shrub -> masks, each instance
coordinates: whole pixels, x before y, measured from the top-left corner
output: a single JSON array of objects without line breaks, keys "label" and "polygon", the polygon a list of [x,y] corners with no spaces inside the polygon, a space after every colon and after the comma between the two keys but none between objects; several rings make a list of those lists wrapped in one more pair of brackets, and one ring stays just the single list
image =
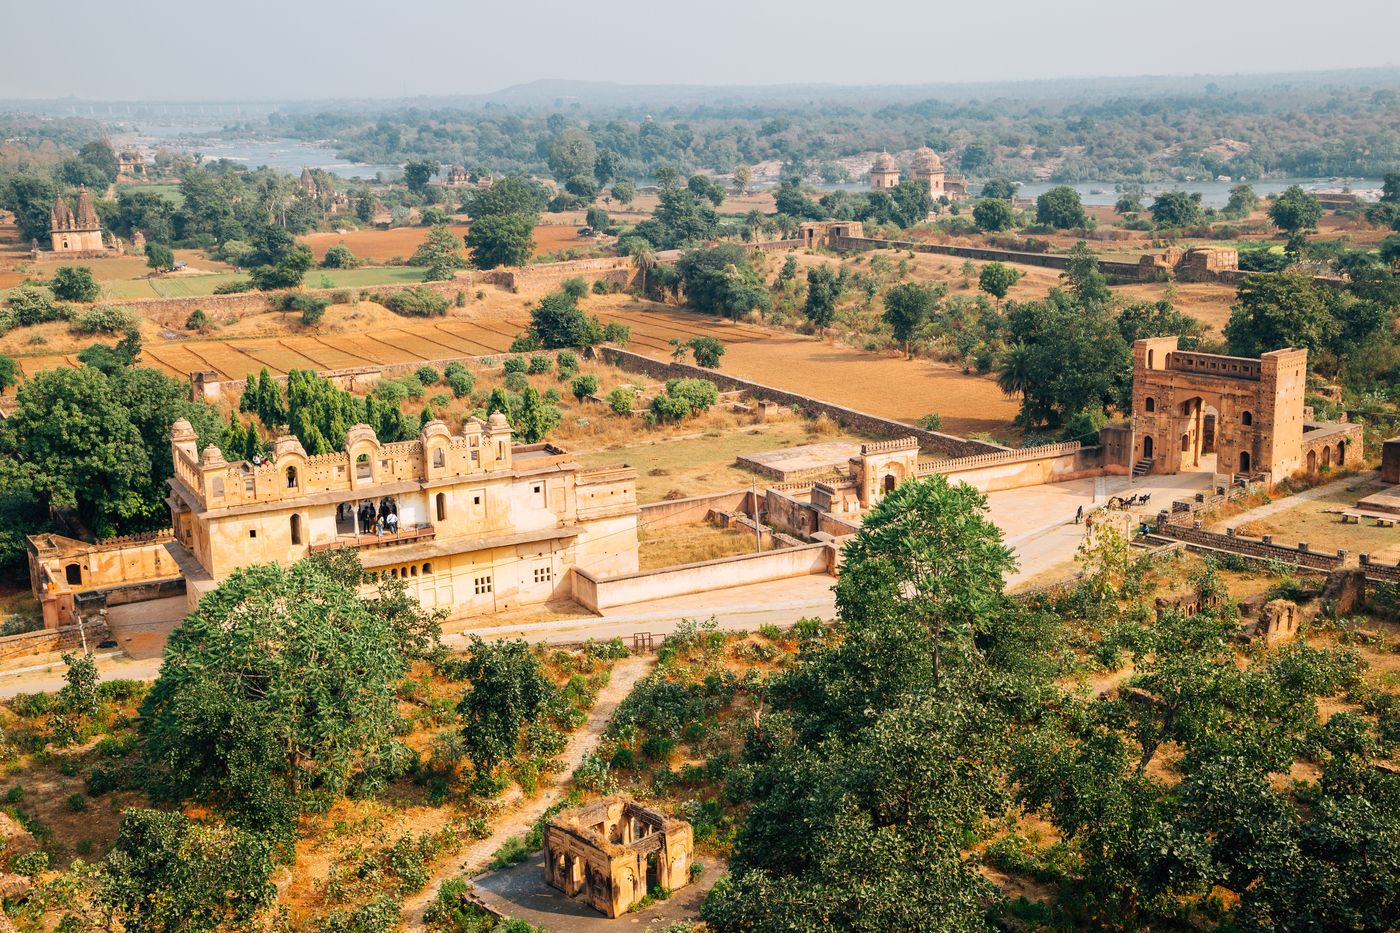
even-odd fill
[{"label": "shrub", "polygon": [[447,373],[446,382],[455,397],[460,398],[466,397],[471,393],[474,386],[474,377],[463,369],[462,371]]},{"label": "shrub", "polygon": [[198,331],[203,331],[209,328],[210,321],[206,313],[201,309],[196,308],[187,319],[185,326],[187,330]]},{"label": "shrub", "polygon": [[620,415],[627,415],[631,413],[636,396],[635,390],[623,387],[619,387],[611,391],[606,398],[607,404],[614,413]]},{"label": "shrub", "polygon": [[920,428],[927,431],[935,432],[940,430],[942,426],[942,419],[940,414],[936,413],[930,413],[920,418],[917,423]]},{"label": "shrub", "polygon": [[253,282],[249,279],[236,279],[216,286],[213,293],[217,295],[243,293],[252,291],[254,287]]},{"label": "shrub", "polygon": [[425,386],[431,386],[436,384],[440,381],[441,377],[440,373],[432,366],[424,365],[415,370],[415,375],[420,383]]},{"label": "shrub", "polygon": [[63,308],[55,301],[52,293],[47,289],[32,285],[20,285],[11,289],[5,303],[11,320],[10,326],[29,326],[59,319],[63,316]]},{"label": "shrub", "polygon": [[523,393],[530,385],[528,378],[524,372],[510,372],[503,381],[506,388],[514,392],[519,392]]},{"label": "shrub", "polygon": [[[598,379],[593,373],[577,376],[571,383],[571,391],[575,398],[581,401],[586,397],[596,394],[598,387]],[[628,406],[630,411],[630,400]]]},{"label": "shrub", "polygon": [[59,300],[77,302],[93,302],[101,295],[101,289],[94,279],[90,269],[84,266],[63,266],[54,271],[50,287],[53,293]]},{"label": "shrub", "polygon": [[68,809],[73,812],[82,812],[88,809],[89,804],[87,799],[82,793],[72,793],[66,800],[66,804]]},{"label": "shrub", "polygon": [[561,372],[575,370],[579,367],[579,358],[573,351],[567,350],[561,350],[556,355],[557,366]]},{"label": "shrub", "polygon": [[505,374],[520,373],[526,372],[528,365],[526,359],[521,356],[513,356],[507,358],[503,364],[503,370]]},{"label": "shrub", "polygon": [[547,354],[537,354],[530,357],[528,364],[528,372],[531,374],[541,374],[549,372],[553,369],[553,360]]},{"label": "shrub", "polygon": [[113,334],[133,330],[139,323],[139,315],[129,309],[98,305],[80,312],[72,322],[71,329],[77,334]]},{"label": "shrub", "polygon": [[610,322],[604,326],[602,338],[604,342],[615,344],[620,347],[626,347],[630,341],[630,326],[617,322]]},{"label": "shrub", "polygon": [[449,303],[448,299],[427,288],[415,287],[389,293],[382,293],[377,299],[384,307],[400,315],[420,317],[445,316]]},{"label": "shrub", "polygon": [[349,269],[360,266],[360,261],[344,244],[340,243],[330,247],[327,251],[321,263],[321,268]]},{"label": "shrub", "polygon": [[50,860],[48,854],[42,851],[32,851],[16,856],[11,862],[11,869],[16,873],[33,879],[48,869]]},{"label": "shrub", "polygon": [[581,298],[588,294],[589,287],[586,281],[581,277],[572,277],[561,282],[561,290],[576,300]]},{"label": "shrub", "polygon": [[99,684],[97,689],[99,698],[105,702],[120,703],[142,697],[146,693],[147,685],[141,681],[129,679],[114,679],[104,681]]}]

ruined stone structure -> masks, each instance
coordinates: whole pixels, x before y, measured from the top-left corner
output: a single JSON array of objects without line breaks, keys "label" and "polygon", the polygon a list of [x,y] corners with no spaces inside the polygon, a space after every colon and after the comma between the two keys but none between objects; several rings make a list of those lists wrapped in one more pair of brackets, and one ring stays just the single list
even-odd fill
[{"label": "ruined stone structure", "polygon": [[471,418],[455,436],[442,421],[429,422],[414,441],[382,444],[367,424],[351,427],[342,452],[310,457],[293,435],[277,437],[271,456],[264,462],[226,461],[216,446],[199,451],[190,423],[178,420],[172,429],[171,533],[148,540],[48,548],[31,538],[31,580],[49,626],[71,623],[75,596],[173,577],[183,579],[189,608],[235,569],[255,563],[291,563],[315,552],[338,547],[356,548],[369,578],[400,578],[427,609],[440,609],[455,617],[484,614],[569,596],[575,566],[609,576],[638,570],[635,474],[629,467],[583,470],[569,453],[547,444],[514,445],[506,418],[498,413],[487,422]]},{"label": "ruined stone structure", "polygon": [[453,165],[450,169],[443,183],[444,187],[451,188],[464,187],[468,185],[469,181],[467,173],[465,169],[462,165]]},{"label": "ruined stone structure", "polygon": [[124,150],[118,154],[118,170],[119,178],[142,179],[148,175],[147,166],[143,156],[135,150]]},{"label": "ruined stone structure", "polygon": [[1131,461],[1139,472],[1174,473],[1202,468],[1202,459],[1213,447],[1217,460],[1214,472],[1246,478],[1266,477],[1271,483],[1300,472],[1355,465],[1361,461],[1360,425],[1307,422],[1304,405],[1308,351],[1301,349],[1275,350],[1256,360],[1179,350],[1176,336],[1138,340],[1134,347],[1133,412],[1136,426]]},{"label": "ruined stone structure", "polygon": [[309,198],[316,198],[319,193],[318,187],[312,174],[308,167],[304,165],[297,183],[298,193]]},{"label": "ruined stone structure", "polygon": [[814,221],[801,223],[799,227],[799,239],[804,247],[811,249],[828,247],[834,238],[864,238],[863,222],[857,221]]},{"label": "ruined stone structure", "polygon": [[892,188],[899,184],[900,178],[899,168],[893,157],[887,152],[882,152],[875,160],[870,171],[870,186],[872,191],[877,191]]},{"label": "ruined stone structure", "polygon": [[99,220],[86,186],[79,186],[75,209],[71,209],[61,194],[51,210],[50,219],[51,250],[63,258],[104,258],[111,255],[118,255],[120,250],[110,248],[103,238]]},{"label": "ruined stone structure", "polygon": [[582,898],[587,904],[611,918],[622,916],[655,885],[674,891],[690,883],[693,857],[693,836],[690,824],[620,796],[602,798],[582,807],[560,813],[546,824],[544,834],[545,880],[571,898]]}]

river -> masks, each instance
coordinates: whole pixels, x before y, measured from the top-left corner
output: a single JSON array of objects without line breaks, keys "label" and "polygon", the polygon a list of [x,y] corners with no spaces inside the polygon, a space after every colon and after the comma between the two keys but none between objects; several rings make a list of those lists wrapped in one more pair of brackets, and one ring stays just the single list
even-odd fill
[{"label": "river", "polygon": [[339,158],[334,149],[311,142],[287,138],[259,139],[224,139],[205,124],[144,124],[138,128],[114,127],[112,138],[115,146],[135,145],[147,149],[162,147],[201,155],[208,161],[227,159],[254,168],[264,166],[297,175],[303,166],[326,171],[342,178],[393,179],[402,175],[402,166],[397,164],[356,163]]}]

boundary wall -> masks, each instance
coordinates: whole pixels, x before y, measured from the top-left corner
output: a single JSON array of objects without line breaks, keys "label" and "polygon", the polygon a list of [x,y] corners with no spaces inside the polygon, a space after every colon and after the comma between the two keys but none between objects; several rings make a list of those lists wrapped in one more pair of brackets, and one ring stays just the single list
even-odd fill
[{"label": "boundary wall", "polygon": [[674,596],[686,595],[802,576],[831,573],[835,565],[838,549],[826,543],[816,543],[612,577],[601,578],[575,567],[572,576],[573,598],[593,612],[613,607]]},{"label": "boundary wall", "polygon": [[1186,527],[1159,522],[1153,532],[1158,535],[1181,541],[1187,544],[1236,554],[1260,560],[1275,561],[1314,570],[1333,571],[1340,568],[1346,557],[1345,550],[1332,553],[1311,551],[1305,541],[1291,547],[1273,543],[1270,536],[1254,539],[1236,535],[1232,529],[1224,535],[1195,527]]},{"label": "boundary wall", "polygon": [[825,414],[847,427],[877,436],[895,439],[915,437],[921,447],[943,457],[955,458],[987,453],[1000,453],[1010,449],[998,445],[925,430],[908,424],[837,405],[804,395],[759,384],[718,371],[680,363],[670,363],[618,348],[604,345],[597,350],[604,361],[624,369],[664,380],[678,378],[699,378],[714,382],[721,391],[732,390],[746,391],[756,398],[796,406],[812,417]]}]

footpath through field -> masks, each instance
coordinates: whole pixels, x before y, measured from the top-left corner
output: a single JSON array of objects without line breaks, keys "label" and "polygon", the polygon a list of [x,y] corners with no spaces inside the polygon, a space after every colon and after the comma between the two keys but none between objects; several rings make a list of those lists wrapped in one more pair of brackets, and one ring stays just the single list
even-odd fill
[{"label": "footpath through field", "polygon": [[474,873],[486,867],[493,854],[510,839],[524,834],[547,808],[563,795],[565,786],[585,754],[595,749],[617,707],[655,662],[652,656],[624,658],[614,666],[608,683],[599,693],[583,727],[571,735],[561,758],[563,776],[559,784],[530,799],[525,799],[518,785],[513,785],[497,802],[500,808],[493,819],[491,835],[470,845],[448,864],[433,874],[426,888],[403,903],[403,923],[410,931],[423,929],[423,914],[436,897],[442,881]]}]

